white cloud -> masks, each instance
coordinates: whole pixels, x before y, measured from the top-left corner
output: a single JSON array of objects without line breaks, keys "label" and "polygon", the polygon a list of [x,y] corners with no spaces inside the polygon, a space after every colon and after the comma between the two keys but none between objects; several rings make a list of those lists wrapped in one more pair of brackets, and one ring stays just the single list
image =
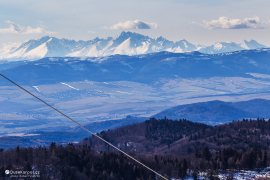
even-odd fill
[{"label": "white cloud", "polygon": [[55,34],[52,32],[50,32],[45,29],[41,27],[22,26],[15,23],[11,21],[6,21],[6,23],[8,26],[9,27],[1,28],[0,29],[0,34],[27,34],[25,35],[30,34]]},{"label": "white cloud", "polygon": [[226,17],[219,17],[219,18],[215,20],[205,21],[204,24],[207,28],[214,29],[258,29],[265,28],[266,24],[261,21],[259,17],[255,17],[240,19],[236,19],[238,18],[233,19]]},{"label": "white cloud", "polygon": [[110,29],[115,30],[123,30],[140,29],[155,29],[157,28],[157,24],[155,23],[146,22],[139,20],[132,20],[134,21],[128,20],[130,21],[120,22],[115,24],[110,27]]}]

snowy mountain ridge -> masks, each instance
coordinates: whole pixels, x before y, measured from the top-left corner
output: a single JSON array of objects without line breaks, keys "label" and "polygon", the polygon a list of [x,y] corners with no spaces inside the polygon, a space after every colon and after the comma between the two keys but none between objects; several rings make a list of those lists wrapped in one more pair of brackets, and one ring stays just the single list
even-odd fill
[{"label": "snowy mountain ridge", "polygon": [[86,41],[80,40],[78,41],[47,36],[34,40],[30,40],[20,45],[12,45],[8,44],[0,49],[0,60],[32,60],[47,57],[100,57],[118,54],[125,55],[135,55],[166,51],[170,52],[179,53],[198,51],[207,54],[213,54],[231,52],[243,50],[258,49],[267,48],[266,46],[261,44],[254,40],[246,41],[246,40],[240,44],[233,42],[218,42],[212,45],[208,46],[195,45],[184,39],[176,42],[170,41],[163,37],[153,38],[140,34],[132,32],[122,32],[118,37],[114,38],[110,37],[106,38],[98,38]]}]

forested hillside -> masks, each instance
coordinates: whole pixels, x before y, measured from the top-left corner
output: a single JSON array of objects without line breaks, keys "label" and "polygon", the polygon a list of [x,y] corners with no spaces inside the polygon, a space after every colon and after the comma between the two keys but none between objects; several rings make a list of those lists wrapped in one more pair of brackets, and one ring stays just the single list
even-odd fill
[{"label": "forested hillside", "polygon": [[[197,172],[201,171],[208,172],[209,176],[214,177],[214,174],[221,170],[234,169],[246,169],[251,170],[257,168],[264,168],[270,165],[270,122],[264,119],[239,121],[217,126],[210,126],[185,120],[173,121],[166,119],[162,120],[151,119],[145,122],[112,130],[104,131],[99,134],[104,138],[124,150],[167,177],[185,177],[188,173],[195,177]],[[52,143],[49,147],[27,148],[23,148],[17,147],[16,149],[0,151],[0,161],[1,173],[3,173],[6,169],[39,170],[41,174],[41,179],[130,179],[155,179],[154,175],[146,169],[123,156],[96,139],[91,137],[78,144],[59,145]],[[2,174],[2,178],[6,175]]]}]

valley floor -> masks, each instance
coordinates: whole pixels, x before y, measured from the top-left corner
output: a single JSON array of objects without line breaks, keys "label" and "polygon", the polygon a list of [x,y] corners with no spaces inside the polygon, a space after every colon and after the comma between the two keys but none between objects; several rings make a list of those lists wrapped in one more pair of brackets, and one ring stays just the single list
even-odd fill
[{"label": "valley floor", "polygon": [[[261,74],[251,74],[251,77],[215,77],[208,79],[199,78],[195,79],[185,79],[181,78],[168,80],[161,80],[153,84],[146,84],[142,83],[125,81],[105,82],[82,81],[80,82],[63,82],[55,84],[38,84],[34,86],[24,86],[28,89],[84,124],[88,124],[92,122],[117,119],[122,119],[129,115],[140,117],[149,117],[163,110],[177,105],[193,103],[213,100],[236,101],[247,100],[257,98],[270,99],[270,80],[269,76]],[[71,127],[75,125],[66,121],[49,109],[14,87],[15,86],[0,86],[0,102],[1,106],[0,113],[0,136],[8,136],[14,134],[26,134],[35,129],[48,129],[58,131],[64,127]],[[206,122],[213,124],[216,122]]]}]

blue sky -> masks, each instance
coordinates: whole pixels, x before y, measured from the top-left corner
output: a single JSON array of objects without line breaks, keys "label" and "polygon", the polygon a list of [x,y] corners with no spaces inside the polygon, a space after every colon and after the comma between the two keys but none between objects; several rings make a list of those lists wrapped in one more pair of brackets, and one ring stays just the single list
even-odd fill
[{"label": "blue sky", "polygon": [[265,44],[270,45],[270,15],[269,10],[270,4],[270,0],[165,0],[42,0],[0,0],[0,43],[24,41],[31,38],[36,38],[46,35],[75,39],[91,39],[97,36],[105,37],[110,36],[115,36],[124,30],[129,31],[133,31],[152,36],[152,37],[163,36],[171,40],[175,40],[186,39],[194,43],[203,44],[208,44],[219,41],[241,41],[245,39],[255,39]]}]

